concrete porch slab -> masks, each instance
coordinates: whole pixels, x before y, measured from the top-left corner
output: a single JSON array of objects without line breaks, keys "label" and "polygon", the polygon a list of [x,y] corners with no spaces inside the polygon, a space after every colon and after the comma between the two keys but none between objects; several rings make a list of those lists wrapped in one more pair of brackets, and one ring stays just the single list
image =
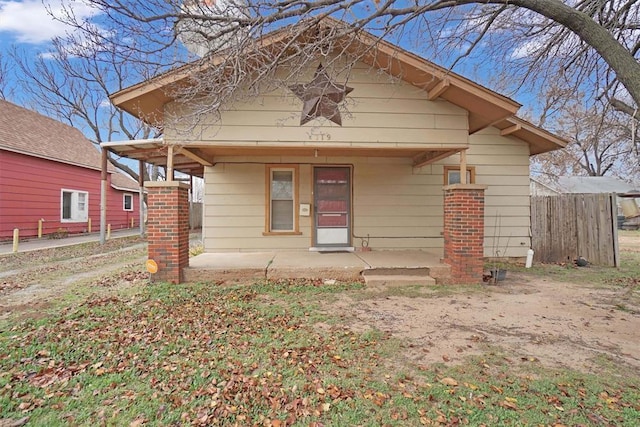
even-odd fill
[{"label": "concrete porch slab", "polygon": [[294,279],[300,278],[333,279],[344,281],[357,281],[368,275],[409,275],[426,277],[431,276],[439,283],[445,283],[448,276],[450,267],[440,263],[440,254],[423,251],[382,251],[360,252],[336,252],[326,253],[302,251],[273,252],[246,252],[206,253],[190,258],[190,266],[183,271],[184,282],[226,282],[233,283],[263,280]]},{"label": "concrete porch slab", "polygon": [[271,280],[279,279],[310,278],[333,279],[344,281],[354,281],[361,279],[361,272],[369,266],[366,263],[352,252],[331,252],[327,253],[317,252],[301,252],[283,252],[277,253],[267,271],[267,278]]},{"label": "concrete porch slab", "polygon": [[262,252],[240,253],[235,252],[233,253],[204,253],[189,259],[189,267],[185,268],[183,272],[183,278],[185,282],[197,282],[218,281],[235,283],[246,281],[265,280],[267,269],[276,254],[275,252]]}]

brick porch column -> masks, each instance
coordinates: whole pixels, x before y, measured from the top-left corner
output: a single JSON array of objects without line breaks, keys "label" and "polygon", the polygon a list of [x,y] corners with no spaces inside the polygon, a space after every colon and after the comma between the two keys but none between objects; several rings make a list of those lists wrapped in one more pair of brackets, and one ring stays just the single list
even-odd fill
[{"label": "brick porch column", "polygon": [[451,278],[453,283],[481,283],[483,270],[484,228],[484,192],[487,187],[483,185],[471,184],[452,184],[444,187],[444,262],[451,265]]},{"label": "brick porch column", "polygon": [[152,281],[164,281],[175,283],[181,283],[183,269],[189,265],[189,213],[188,192],[189,186],[185,183],[175,181],[161,182],[144,182],[148,193],[147,200],[148,209],[147,213],[148,223],[147,235],[148,239],[148,257],[158,263],[158,272],[152,275]]}]

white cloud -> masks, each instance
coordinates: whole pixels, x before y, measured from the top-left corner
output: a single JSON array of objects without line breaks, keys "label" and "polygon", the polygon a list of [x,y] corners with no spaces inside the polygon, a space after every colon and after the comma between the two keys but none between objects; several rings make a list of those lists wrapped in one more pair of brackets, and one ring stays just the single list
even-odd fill
[{"label": "white cloud", "polygon": [[[57,36],[63,36],[68,33],[69,29],[65,24],[54,19],[49,13],[41,0],[26,0],[22,1],[8,0],[0,0],[0,32],[6,32],[15,37],[18,42],[36,44],[47,42]],[[64,6],[72,9],[76,18],[81,19],[87,18],[95,14],[96,10],[82,1],[51,0],[47,3],[51,13],[58,17],[65,17]]]}]

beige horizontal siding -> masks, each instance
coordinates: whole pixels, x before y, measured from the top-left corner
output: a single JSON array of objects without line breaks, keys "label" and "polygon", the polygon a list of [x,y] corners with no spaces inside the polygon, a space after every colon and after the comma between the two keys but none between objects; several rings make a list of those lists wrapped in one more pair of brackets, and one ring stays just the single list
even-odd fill
[{"label": "beige horizontal siding", "polygon": [[[375,147],[377,143],[386,143],[398,148],[404,144],[448,144],[458,146],[466,144],[467,136],[466,130],[446,129],[431,129],[427,128],[415,129],[402,128],[401,131],[395,128],[385,126],[385,121],[390,119],[380,117],[378,123],[381,125],[375,128],[370,127],[352,127],[344,126],[322,127],[323,145],[335,147],[350,146]],[[293,147],[303,145],[304,141],[311,145],[317,145],[316,137],[317,133],[312,132],[312,128],[305,128],[298,125],[290,127],[269,127],[246,125],[242,126],[226,126],[212,132],[203,132],[203,141],[228,142],[240,141],[247,142],[255,142],[257,146],[271,146],[276,145]]]},{"label": "beige horizontal siding", "polygon": [[[349,163],[353,165],[353,198],[354,234],[362,237],[369,235],[369,245],[376,249],[399,249],[442,248],[442,191],[441,176],[414,174],[410,159],[388,159],[387,164],[377,158],[371,165],[368,158],[355,158]],[[265,164],[219,164],[205,170],[205,185],[204,242],[206,251],[231,251],[273,249],[277,250],[306,249],[311,245],[313,217],[300,217],[300,236],[263,236],[265,208]],[[299,166],[300,203],[312,203],[312,165],[304,164]],[[354,238],[353,245],[362,245],[362,239]],[[335,164],[326,163],[313,159],[316,164]],[[284,158],[282,163],[290,163],[290,159]],[[261,158],[254,158],[253,162],[259,162]]]},{"label": "beige horizontal siding", "polygon": [[[323,118],[313,120],[303,126],[299,125],[303,102],[289,90],[283,87],[244,101],[238,100],[221,112],[220,117],[214,114],[194,114],[188,106],[171,103],[165,106],[166,118],[165,139],[169,141],[195,142],[199,144],[252,143],[259,145],[290,144],[294,146],[318,142],[317,134],[321,133],[324,146],[379,146],[376,144],[391,144],[395,146],[406,144],[418,146],[428,144],[467,145],[468,113],[464,110],[443,100],[429,101],[425,92],[397,79],[390,79],[380,74],[370,73],[365,67],[357,67],[350,72],[348,85],[354,89],[343,104],[341,127]],[[310,67],[306,75],[299,78],[299,83],[309,82],[316,67]],[[338,75],[332,78],[337,82],[344,82],[345,78]],[[181,119],[171,121],[173,116]]]},{"label": "beige horizontal siding", "polygon": [[488,128],[470,137],[470,147],[467,158],[468,164],[476,167],[476,183],[489,185],[485,195],[485,256],[495,256],[498,250],[500,256],[521,257],[525,256],[530,245],[529,151],[529,145],[515,138],[501,136],[496,128]]},{"label": "beige horizontal siding", "polygon": [[[406,158],[347,158],[348,162],[341,162],[339,158],[275,157],[268,160],[283,164],[302,163],[299,167],[300,203],[312,203],[312,164],[347,164],[353,166],[353,198],[354,234],[362,237],[369,236],[369,246],[375,249],[442,249],[443,202],[442,191],[444,163],[458,165],[459,157],[455,155],[438,163],[417,169],[411,166],[411,160]],[[312,243],[312,217],[300,217],[300,236],[264,236],[265,165],[223,163],[237,161],[241,158],[225,157],[220,163],[206,170],[205,247],[207,251],[215,251],[307,249]],[[485,256],[493,256],[497,251],[508,256],[525,256],[529,245],[528,147],[524,143],[501,136],[496,132],[471,137],[471,148],[467,156],[469,165],[476,168],[476,182],[488,185],[485,204]],[[261,162],[262,158],[241,157],[242,162]],[[507,155],[494,154],[497,147],[506,147]],[[354,238],[352,243],[356,246],[362,245],[362,239]],[[505,170],[512,175],[505,179]],[[482,144],[473,144],[479,138]],[[514,160],[521,164],[513,167]]]},{"label": "beige horizontal siding", "polygon": [[510,186],[519,186],[526,185],[529,179],[528,176],[520,175],[522,176],[510,176],[507,183],[503,175],[498,175],[499,172],[496,168],[495,175],[491,175],[484,173],[482,174],[483,183],[490,187],[495,186],[504,186],[506,183]]}]

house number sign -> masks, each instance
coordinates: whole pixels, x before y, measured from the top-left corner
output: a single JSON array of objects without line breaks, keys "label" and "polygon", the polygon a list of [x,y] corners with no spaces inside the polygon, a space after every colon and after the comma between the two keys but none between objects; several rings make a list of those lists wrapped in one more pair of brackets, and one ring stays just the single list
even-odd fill
[{"label": "house number sign", "polygon": [[310,133],[308,134],[309,140],[316,141],[330,141],[331,139],[331,134],[327,133]]}]

